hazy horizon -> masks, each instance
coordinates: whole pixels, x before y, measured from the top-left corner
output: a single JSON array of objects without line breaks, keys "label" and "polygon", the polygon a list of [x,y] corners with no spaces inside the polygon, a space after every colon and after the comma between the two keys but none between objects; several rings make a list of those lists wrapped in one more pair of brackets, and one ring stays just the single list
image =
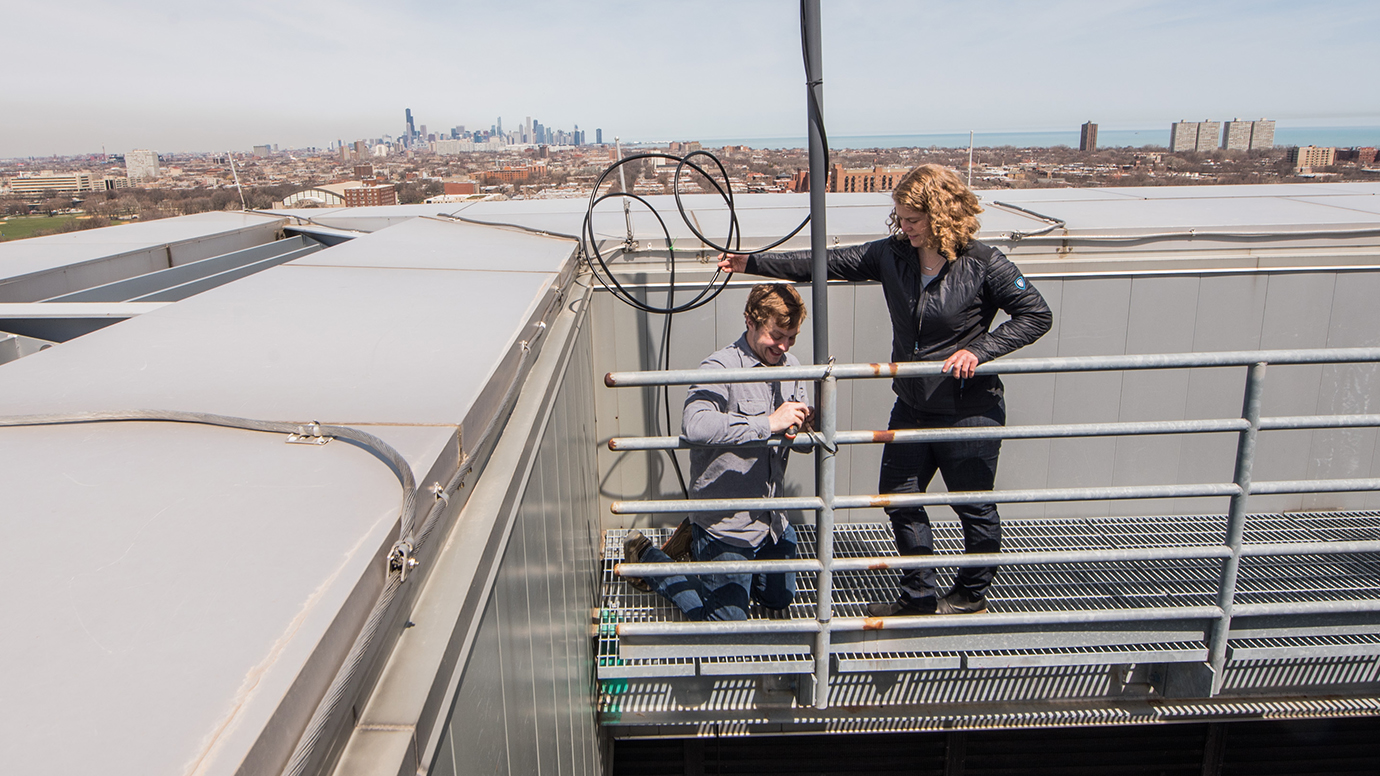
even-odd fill
[{"label": "hazy horizon", "polygon": [[[21,4],[9,10],[9,54],[32,74],[0,84],[6,119],[0,126],[0,159],[151,149],[169,153],[249,150],[259,143],[301,149],[401,133],[405,107],[430,131],[487,128],[501,116],[507,130],[531,116],[549,127],[634,140],[797,137],[804,134],[804,95],[797,2],[707,0],[691,5],[623,0],[571,5],[547,0],[499,6],[431,6],[411,1],[384,8],[351,0],[245,0],[231,6],[203,7],[163,0],[57,0],[49,5]],[[1362,31],[1380,23],[1380,4],[1347,0],[1313,5],[1235,0],[1210,5],[1177,0],[1061,0],[1037,5],[1012,1],[964,5],[896,0],[829,0],[823,6],[824,111],[831,136],[1068,131],[1091,119],[1105,129],[1167,130],[1173,120],[1272,118],[1282,127],[1380,125],[1380,100],[1347,73],[1374,73],[1380,51]]]}]

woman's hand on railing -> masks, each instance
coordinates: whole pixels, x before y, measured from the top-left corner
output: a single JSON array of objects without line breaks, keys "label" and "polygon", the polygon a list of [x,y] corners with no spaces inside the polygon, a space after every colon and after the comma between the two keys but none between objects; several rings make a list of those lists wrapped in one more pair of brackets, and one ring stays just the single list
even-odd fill
[{"label": "woman's hand on railing", "polygon": [[972,377],[979,362],[977,356],[965,349],[961,349],[946,359],[942,367],[942,372],[951,373],[955,379],[966,379]]}]

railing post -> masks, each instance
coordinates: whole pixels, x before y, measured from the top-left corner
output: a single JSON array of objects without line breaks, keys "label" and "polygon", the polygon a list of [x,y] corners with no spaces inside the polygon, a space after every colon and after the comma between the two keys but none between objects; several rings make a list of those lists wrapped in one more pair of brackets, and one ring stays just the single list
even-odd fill
[{"label": "railing post", "polygon": [[820,435],[823,443],[815,445],[817,495],[823,503],[816,520],[816,555],[821,567],[817,577],[817,620],[820,627],[816,638],[813,704],[816,709],[828,709],[828,692],[831,656],[832,581],[835,486],[836,474],[837,380],[831,373],[821,381],[819,395]]},{"label": "railing post", "polygon": [[1267,364],[1259,361],[1248,368],[1242,414],[1249,426],[1239,433],[1234,478],[1234,482],[1240,489],[1239,493],[1231,497],[1226,532],[1225,543],[1232,553],[1224,561],[1218,595],[1218,605],[1224,614],[1212,627],[1209,648],[1209,658],[1212,671],[1212,696],[1218,694],[1223,686],[1227,645],[1230,628],[1244,532],[1246,510],[1252,479],[1252,469],[1260,421],[1260,407]]}]

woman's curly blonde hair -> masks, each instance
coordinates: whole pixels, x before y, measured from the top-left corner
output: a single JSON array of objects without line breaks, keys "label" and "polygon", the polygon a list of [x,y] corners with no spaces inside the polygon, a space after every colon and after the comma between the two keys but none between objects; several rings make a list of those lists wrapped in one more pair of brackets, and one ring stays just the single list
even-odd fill
[{"label": "woman's curly blonde hair", "polygon": [[[913,169],[900,180],[893,193],[893,201],[924,212],[928,215],[933,247],[948,260],[954,260],[959,250],[972,241],[979,228],[978,214],[984,211],[977,198],[953,169],[933,164],[926,164]],[[894,209],[888,219],[888,228],[893,236],[902,237],[898,216]]]}]

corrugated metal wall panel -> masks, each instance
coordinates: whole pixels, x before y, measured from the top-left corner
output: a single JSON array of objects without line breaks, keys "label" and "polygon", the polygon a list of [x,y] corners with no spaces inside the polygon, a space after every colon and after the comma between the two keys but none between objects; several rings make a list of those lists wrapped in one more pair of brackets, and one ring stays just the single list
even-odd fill
[{"label": "corrugated metal wall panel", "polygon": [[593,385],[588,324],[572,345],[574,351],[539,442],[536,457],[486,610],[457,693],[455,710],[431,772],[439,776],[458,774],[601,774],[603,757],[594,709],[592,644],[586,631],[598,573]]}]

